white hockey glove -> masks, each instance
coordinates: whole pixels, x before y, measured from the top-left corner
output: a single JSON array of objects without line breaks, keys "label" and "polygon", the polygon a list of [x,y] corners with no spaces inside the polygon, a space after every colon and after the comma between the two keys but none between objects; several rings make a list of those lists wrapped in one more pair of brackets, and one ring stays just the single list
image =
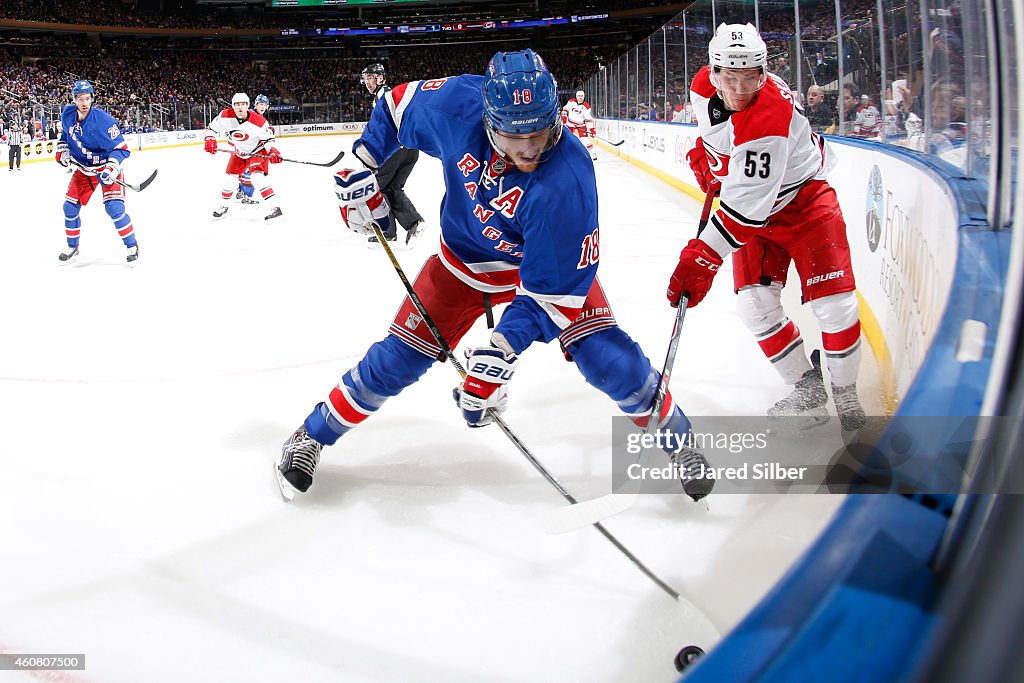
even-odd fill
[{"label": "white hockey glove", "polygon": [[504,410],[507,403],[507,382],[511,379],[518,364],[519,359],[501,334],[493,334],[490,346],[467,351],[467,374],[462,385],[456,388],[454,394],[464,417],[470,427],[482,427],[492,422],[487,409]]},{"label": "white hockey glove", "polygon": [[383,233],[387,233],[391,227],[390,205],[380,190],[375,175],[370,170],[360,170],[344,169],[334,174],[335,192],[339,201],[341,215],[347,227],[358,234],[369,235],[375,234],[372,226],[377,225]]},{"label": "white hockey glove", "polygon": [[63,142],[58,142],[56,148],[56,161],[62,166],[66,168],[70,166],[71,157],[67,143]]},{"label": "white hockey glove", "polygon": [[113,184],[120,174],[121,171],[119,163],[113,159],[109,159],[103,167],[99,170],[98,175],[99,182],[104,185],[109,185]]}]

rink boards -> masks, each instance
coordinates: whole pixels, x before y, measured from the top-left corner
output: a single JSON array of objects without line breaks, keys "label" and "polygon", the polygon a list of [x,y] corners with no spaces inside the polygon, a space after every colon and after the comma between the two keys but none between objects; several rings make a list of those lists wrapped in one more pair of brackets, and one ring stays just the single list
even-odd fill
[{"label": "rink boards", "polygon": [[[686,681],[809,680],[852,674],[857,680],[889,681],[908,677],[935,624],[934,609],[944,590],[930,566],[940,547],[956,500],[956,487],[970,469],[972,441],[959,443],[904,425],[920,416],[941,416],[953,426],[981,413],[991,367],[1009,260],[1010,231],[995,232],[986,227],[986,186],[937,158],[878,143],[827,136],[839,161],[829,178],[843,208],[856,275],[863,332],[880,367],[886,408],[899,419],[877,441],[891,446],[899,436],[912,447],[905,460],[886,469],[889,495],[850,495],[817,540],[752,611],[698,665],[687,671]],[[698,199],[702,197],[685,158],[697,135],[696,126],[639,121],[601,120],[597,125],[602,147]]]}]

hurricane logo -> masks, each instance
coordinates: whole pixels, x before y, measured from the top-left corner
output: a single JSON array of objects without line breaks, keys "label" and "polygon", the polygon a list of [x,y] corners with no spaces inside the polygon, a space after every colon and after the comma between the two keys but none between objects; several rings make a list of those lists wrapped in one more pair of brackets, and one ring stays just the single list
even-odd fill
[{"label": "hurricane logo", "polygon": [[870,251],[875,253],[881,240],[882,224],[882,219],[884,211],[884,187],[880,169],[876,164],[870,172],[866,191],[866,211],[865,215],[867,240]]},{"label": "hurricane logo", "polygon": [[721,175],[724,171],[726,161],[728,157],[720,153],[713,149],[705,143],[705,149],[708,159],[709,169],[716,175]]},{"label": "hurricane logo", "polygon": [[238,130],[236,129],[228,133],[228,137],[233,141],[237,143],[246,141],[250,139],[249,134],[242,130]]}]

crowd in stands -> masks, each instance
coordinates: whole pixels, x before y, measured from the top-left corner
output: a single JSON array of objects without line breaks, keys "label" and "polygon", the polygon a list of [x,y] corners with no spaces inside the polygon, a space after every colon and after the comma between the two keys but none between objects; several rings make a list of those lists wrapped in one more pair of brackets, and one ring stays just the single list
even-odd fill
[{"label": "crowd in stands", "polygon": [[[494,49],[492,45],[456,44],[442,51],[429,47],[392,48],[357,57],[356,50],[325,50],[282,51],[266,58],[255,58],[251,50],[203,48],[190,43],[188,50],[169,40],[150,40],[142,47],[135,41],[123,38],[104,41],[99,47],[82,37],[67,36],[34,41],[0,41],[0,117],[11,118],[13,110],[31,109],[33,103],[54,112],[69,101],[68,88],[73,81],[84,77],[94,83],[105,108],[127,127],[147,123],[171,128],[203,126],[205,118],[238,91],[267,94],[275,103],[328,103],[342,120],[365,120],[373,105],[359,79],[361,69],[372,61],[384,63],[390,84],[465,73],[480,73]],[[590,48],[551,50],[544,55],[566,92],[579,87],[596,69],[600,51]]]},{"label": "crowd in stands", "polygon": [[[352,26],[369,23],[427,23],[455,20],[539,18],[541,12],[534,2],[524,1],[518,5],[503,2],[497,9],[480,4],[450,4],[430,6],[376,8],[364,6],[357,8],[326,7],[316,9],[266,8],[262,5],[226,6],[197,5],[190,7],[186,14],[169,3],[161,12],[144,11],[118,0],[91,0],[87,4],[69,0],[4,0],[0,5],[0,19],[86,25],[188,29],[228,28],[235,29],[274,29],[321,25]],[[542,10],[543,16],[566,16],[584,14],[609,13],[607,4],[574,0],[549,0]],[[659,12],[669,3],[646,0],[618,0],[613,10],[626,10],[649,7]]]},{"label": "crowd in stands", "polygon": [[[498,46],[492,43],[448,43],[418,47],[312,38],[277,41],[204,40],[200,38],[89,38],[85,34],[51,35],[0,31],[0,120],[51,117],[67,102],[70,82],[83,77],[94,82],[101,105],[115,115],[127,128],[198,128],[237,91],[267,94],[277,104],[292,104],[291,121],[366,120],[373,105],[359,79],[360,70],[370,62],[384,63],[390,84],[462,73],[478,73]],[[768,45],[770,70],[787,82],[803,104],[816,110],[815,129],[873,138],[913,137],[920,129],[928,100],[932,127],[950,137],[962,132],[968,106],[963,84],[963,46],[957,39],[958,27],[951,25],[930,32],[933,83],[924,91],[921,61],[912,62],[911,34],[920,36],[921,24],[906,16],[895,30],[885,92],[878,92],[883,82],[879,57],[867,50],[877,29],[874,0],[843,0],[843,70],[851,84],[840,93],[836,85],[840,69],[834,2],[801,3],[799,65],[795,64],[795,22],[791,6],[777,2],[761,10],[761,29]],[[688,11],[688,23],[673,21],[662,33],[665,47],[625,45],[621,34],[598,40],[563,41],[558,34],[548,34],[546,42],[502,45],[505,49],[532,44],[543,54],[567,98],[604,66],[621,72],[627,50],[631,55],[628,70],[650,85],[645,92],[619,96],[598,114],[635,119],[693,122],[688,99],[689,80],[706,59],[706,44],[714,29],[709,11]],[[190,11],[189,17],[148,17],[117,0],[99,0],[83,5],[66,0],[10,0],[0,4],[0,18],[125,25],[215,26],[228,15],[205,9]],[[719,21],[745,21],[754,17],[718,16]],[[561,2],[586,10],[586,3]]]}]

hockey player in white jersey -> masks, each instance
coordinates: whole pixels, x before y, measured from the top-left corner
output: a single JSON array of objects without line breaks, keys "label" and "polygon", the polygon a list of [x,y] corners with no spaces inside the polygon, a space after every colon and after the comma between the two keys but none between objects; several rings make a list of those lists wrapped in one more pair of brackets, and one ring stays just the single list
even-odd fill
[{"label": "hockey player in white jersey", "polygon": [[709,45],[710,64],[697,73],[690,88],[700,136],[687,156],[701,190],[720,194],[720,205],[701,234],[685,245],[666,292],[672,306],[687,292],[690,307],[702,301],[726,255],[733,254],[734,290],[739,296],[739,314],[774,367],[795,390],[768,410],[769,417],[807,415],[804,426],[825,422],[827,395],[816,350],[808,361],[799,330],[782,309],[781,296],[791,261],[799,274],[804,302],[809,302],[819,322],[836,407],[844,432],[855,432],[865,424],[865,415],[855,391],[860,359],[860,328],[854,276],[844,220],[834,191],[825,179],[831,164],[829,146],[812,129],[786,83],[766,71],[767,46],[752,25],[720,25]]},{"label": "hockey player in white jersey", "polygon": [[584,143],[593,160],[597,159],[594,143],[596,136],[596,129],[590,104],[586,100],[584,91],[580,90],[575,93],[575,97],[567,102],[562,109],[562,123]]},{"label": "hockey player in white jersey", "polygon": [[243,173],[249,171],[252,183],[271,210],[264,218],[268,220],[281,216],[282,212],[275,199],[275,194],[268,179],[269,164],[281,163],[282,157],[277,148],[273,131],[264,117],[255,111],[249,111],[249,98],[244,92],[233,95],[231,108],[225,109],[208,124],[205,139],[205,151],[215,155],[218,150],[216,134],[224,134],[233,149],[225,171],[225,177],[222,185],[220,205],[213,211],[213,217],[218,219],[224,216],[228,209],[228,203],[235,193]]},{"label": "hockey player in white jersey", "polygon": [[[255,205],[259,203],[257,200],[253,199],[254,189],[251,179],[251,172],[247,170],[240,175],[239,188],[235,198],[240,200],[242,204]],[[260,94],[254,99],[253,109],[259,114],[267,119],[271,133],[276,135],[276,131],[270,123],[266,113],[270,106],[270,99],[264,94]]]}]

